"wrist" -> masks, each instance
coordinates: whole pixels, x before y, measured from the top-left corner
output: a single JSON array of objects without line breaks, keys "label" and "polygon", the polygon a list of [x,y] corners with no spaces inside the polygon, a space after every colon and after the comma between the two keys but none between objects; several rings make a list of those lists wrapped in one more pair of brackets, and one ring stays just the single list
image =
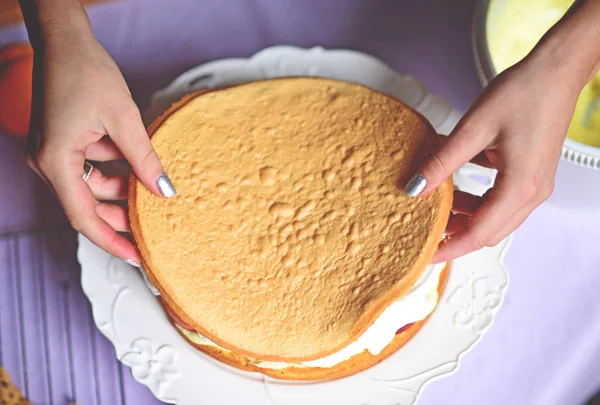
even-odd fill
[{"label": "wrist", "polygon": [[577,2],[557,24],[545,35],[527,58],[538,68],[545,68],[555,76],[556,80],[560,80],[573,87],[577,92],[581,91],[594,76],[600,67],[600,23],[600,1],[594,0],[582,0]]},{"label": "wrist", "polygon": [[542,45],[538,46],[524,61],[527,66],[538,76],[543,76],[555,88],[562,88],[566,91],[578,95],[591,78],[592,74],[590,70],[577,63],[577,59],[569,49],[561,45],[556,46],[548,41]]},{"label": "wrist", "polygon": [[79,0],[20,0],[21,6],[25,19],[30,37],[30,41],[35,50],[39,50],[42,48],[63,42],[69,43],[81,38],[93,37],[91,26],[85,10]]}]

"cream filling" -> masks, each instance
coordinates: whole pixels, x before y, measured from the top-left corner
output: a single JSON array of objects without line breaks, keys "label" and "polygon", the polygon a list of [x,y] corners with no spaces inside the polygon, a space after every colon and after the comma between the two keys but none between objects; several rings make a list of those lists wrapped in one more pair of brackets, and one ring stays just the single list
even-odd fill
[{"label": "cream filling", "polygon": [[[425,319],[434,309],[438,300],[438,289],[441,273],[447,263],[441,263],[427,266],[424,272],[409,292],[398,300],[392,303],[358,339],[341,350],[328,356],[315,360],[297,363],[289,362],[269,362],[256,359],[248,358],[251,363],[260,368],[279,369],[291,367],[310,367],[329,368],[341,363],[366,350],[374,356],[379,355],[386,346],[390,344],[396,335],[397,330],[409,324]],[[175,326],[191,341],[196,344],[216,347],[227,352],[231,351],[221,347],[205,337],[196,332],[187,330],[177,325]]]}]

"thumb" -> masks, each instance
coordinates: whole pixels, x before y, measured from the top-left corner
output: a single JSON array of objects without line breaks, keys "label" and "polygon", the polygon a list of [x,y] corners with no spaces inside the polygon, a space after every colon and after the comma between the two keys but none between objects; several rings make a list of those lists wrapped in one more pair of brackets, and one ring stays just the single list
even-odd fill
[{"label": "thumb", "polygon": [[147,188],[151,192],[159,196],[166,197],[171,197],[177,194],[175,187],[169,178],[157,154],[152,145],[142,121],[140,113],[137,107],[132,100],[128,107],[117,112],[111,118],[108,125],[104,125],[110,137],[128,161],[131,166],[133,171],[138,178]]},{"label": "thumb", "polygon": [[489,132],[480,127],[475,126],[468,122],[468,118],[466,115],[459,123],[453,132],[442,142],[438,150],[433,153],[406,185],[405,190],[406,194],[411,197],[415,197],[426,194],[435,189],[454,173],[458,169],[468,162],[489,145]]}]

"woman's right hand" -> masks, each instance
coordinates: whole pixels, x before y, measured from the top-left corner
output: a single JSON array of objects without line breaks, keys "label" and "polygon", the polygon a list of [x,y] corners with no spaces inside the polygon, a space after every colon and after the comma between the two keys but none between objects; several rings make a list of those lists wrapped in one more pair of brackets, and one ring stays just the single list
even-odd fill
[{"label": "woman's right hand", "polygon": [[34,90],[27,160],[29,164],[51,188],[58,198],[71,225],[93,242],[111,254],[131,262],[140,263],[139,253],[130,241],[116,231],[129,231],[129,223],[125,209],[110,202],[125,199],[127,191],[127,177],[107,177],[95,168],[86,182],[83,178],[85,160],[106,161],[126,158],[138,178],[154,194],[165,197],[173,196],[176,192],[151,144],[141,119],[140,113],[115,62],[94,37],[91,31],[72,29],[54,33],[51,37],[46,38],[42,50],[36,50],[34,66]]}]

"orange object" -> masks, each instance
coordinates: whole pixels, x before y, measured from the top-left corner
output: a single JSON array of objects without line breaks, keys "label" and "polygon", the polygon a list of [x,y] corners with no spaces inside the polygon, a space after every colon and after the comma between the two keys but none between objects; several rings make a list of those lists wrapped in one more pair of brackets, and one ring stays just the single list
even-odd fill
[{"label": "orange object", "polygon": [[17,137],[26,138],[28,131],[31,105],[32,83],[33,55],[32,49],[28,43],[12,43],[0,49],[0,132]]}]

